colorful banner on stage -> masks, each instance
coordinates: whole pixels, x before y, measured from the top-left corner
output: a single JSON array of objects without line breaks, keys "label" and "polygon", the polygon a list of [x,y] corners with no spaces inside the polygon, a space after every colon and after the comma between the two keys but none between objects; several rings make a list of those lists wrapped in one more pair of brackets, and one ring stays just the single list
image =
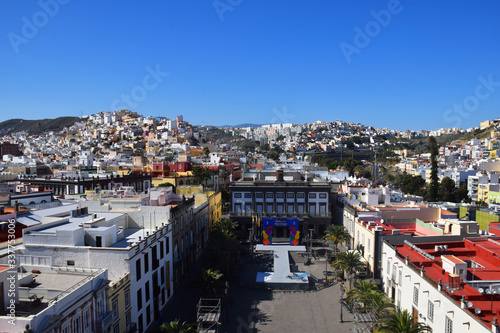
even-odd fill
[{"label": "colorful banner on stage", "polygon": [[300,235],[299,228],[299,219],[263,219],[263,245],[272,245],[272,241],[273,229],[275,227],[288,227],[290,231],[290,245],[295,246],[299,244]]}]

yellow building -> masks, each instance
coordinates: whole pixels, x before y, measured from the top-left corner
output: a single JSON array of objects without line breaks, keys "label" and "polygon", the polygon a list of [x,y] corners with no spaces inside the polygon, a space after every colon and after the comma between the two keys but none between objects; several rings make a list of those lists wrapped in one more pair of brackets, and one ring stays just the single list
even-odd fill
[{"label": "yellow building", "polygon": [[115,283],[111,283],[108,292],[108,296],[109,308],[112,312],[112,318],[113,322],[111,326],[113,332],[129,332],[131,328],[131,306],[130,283],[130,275],[127,274]]},{"label": "yellow building", "polygon": [[481,129],[486,128],[488,128],[490,125],[490,121],[488,120],[484,120],[486,121],[480,122],[480,127]]},{"label": "yellow building", "polygon": [[481,201],[488,202],[489,194],[489,184],[479,184],[478,187],[478,199],[476,200]]},{"label": "yellow building", "polygon": [[213,224],[218,222],[221,218],[222,214],[222,196],[220,192],[210,191],[203,191],[203,187],[201,186],[180,186],[176,187],[176,194],[189,196],[194,195],[197,204],[201,204],[200,200],[203,200],[200,194],[204,194],[208,198],[209,206],[209,228],[212,228]]},{"label": "yellow building", "polygon": [[221,219],[222,211],[222,199],[221,192],[211,192],[214,193],[209,196],[209,226],[210,228]]}]

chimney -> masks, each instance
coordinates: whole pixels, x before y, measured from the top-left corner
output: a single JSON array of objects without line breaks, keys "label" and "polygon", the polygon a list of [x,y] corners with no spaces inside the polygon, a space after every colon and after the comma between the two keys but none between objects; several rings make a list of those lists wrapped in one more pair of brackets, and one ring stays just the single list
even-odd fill
[{"label": "chimney", "polygon": [[496,318],[495,316],[492,324],[492,332],[495,333],[500,333],[500,328],[497,320],[497,316]]},{"label": "chimney", "polygon": [[467,307],[467,303],[466,296],[464,295],[462,295],[461,302],[461,307],[462,309],[466,309]]},{"label": "chimney", "polygon": [[282,170],[276,170],[276,180],[279,182],[283,182],[284,180],[284,171]]}]

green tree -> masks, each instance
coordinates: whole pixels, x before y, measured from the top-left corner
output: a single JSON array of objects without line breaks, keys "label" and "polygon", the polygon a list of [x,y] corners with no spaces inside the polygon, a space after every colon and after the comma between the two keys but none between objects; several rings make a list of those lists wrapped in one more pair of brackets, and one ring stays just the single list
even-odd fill
[{"label": "green tree", "polygon": [[330,242],[334,244],[335,249],[335,253],[338,253],[338,244],[342,242],[348,242],[352,239],[349,233],[344,226],[336,225],[330,225],[326,231],[325,232],[323,237],[321,238],[323,239],[325,243]]},{"label": "green tree", "polygon": [[349,275],[349,291],[352,287],[353,275],[356,271],[360,271],[366,269],[366,265],[362,260],[361,254],[357,251],[352,251],[344,253],[339,253],[336,260],[334,264],[335,267],[344,271],[346,275]]},{"label": "green tree", "polygon": [[203,151],[206,157],[207,156],[210,154],[210,150],[208,146],[205,146],[203,149]]},{"label": "green tree", "polygon": [[206,175],[205,168],[204,168],[198,165],[194,165],[192,169],[192,175],[194,179],[197,184],[201,184],[205,178],[205,173]]},{"label": "green tree", "polygon": [[407,309],[402,312],[398,311],[392,312],[388,318],[381,318],[379,321],[380,326],[375,328],[374,332],[385,333],[416,333],[431,332],[431,328],[427,325],[416,321],[412,314],[409,313]]},{"label": "green tree", "polygon": [[456,188],[455,183],[451,178],[447,177],[444,177],[439,185],[439,190],[438,192],[439,196],[439,200],[444,201],[451,202],[455,202],[455,198]]},{"label": "green tree", "polygon": [[355,160],[351,157],[348,157],[344,162],[344,166],[345,166],[348,172],[350,177],[353,177],[354,175],[354,170],[357,164]]},{"label": "green tree", "polygon": [[438,196],[439,187],[438,180],[438,162],[437,164],[438,146],[435,137],[431,136],[429,138],[429,148],[431,156],[431,181],[429,189],[428,197],[429,201],[438,201],[439,197]]},{"label": "green tree", "polygon": [[228,189],[227,188],[227,180],[230,176],[230,172],[224,167],[223,167],[219,169],[219,175],[224,181],[224,188]]},{"label": "green tree", "polygon": [[363,299],[367,298],[367,296],[370,292],[375,291],[377,290],[377,286],[374,281],[370,279],[365,279],[367,280],[361,280],[357,281],[354,283],[354,287],[348,291],[346,295],[347,296],[346,298],[349,303],[354,302],[358,302]]},{"label": "green tree", "polygon": [[221,279],[223,274],[217,270],[209,269],[202,270],[198,278],[194,282],[194,287],[200,290],[202,297],[214,297],[214,298],[219,296],[222,290],[223,286],[223,282]]},{"label": "green tree", "polygon": [[462,183],[459,188],[455,188],[455,192],[454,196],[455,198],[455,202],[459,202],[458,203],[462,202],[469,203],[471,202],[471,198],[468,196],[468,192],[467,185],[466,183]]},{"label": "green tree", "polygon": [[168,333],[196,333],[197,329],[196,324],[189,323],[183,322],[181,324],[179,319],[170,322],[164,323],[160,326],[160,328],[161,332]]}]

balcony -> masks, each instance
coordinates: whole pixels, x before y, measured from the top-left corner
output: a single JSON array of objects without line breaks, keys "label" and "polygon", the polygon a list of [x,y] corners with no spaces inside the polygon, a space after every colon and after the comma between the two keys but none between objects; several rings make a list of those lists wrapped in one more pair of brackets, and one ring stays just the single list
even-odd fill
[{"label": "balcony", "polygon": [[296,218],[294,219],[315,218],[331,218],[332,216],[331,212],[325,213],[284,213],[286,212],[280,213],[276,212],[268,213],[246,212],[230,212],[229,215],[231,217],[246,217],[250,218],[253,216],[258,216],[264,218],[286,218],[291,219]]},{"label": "balcony", "polygon": [[108,328],[112,326],[113,320],[113,311],[109,311],[103,315],[100,319],[96,321],[96,332],[99,333],[104,333],[108,332]]}]

